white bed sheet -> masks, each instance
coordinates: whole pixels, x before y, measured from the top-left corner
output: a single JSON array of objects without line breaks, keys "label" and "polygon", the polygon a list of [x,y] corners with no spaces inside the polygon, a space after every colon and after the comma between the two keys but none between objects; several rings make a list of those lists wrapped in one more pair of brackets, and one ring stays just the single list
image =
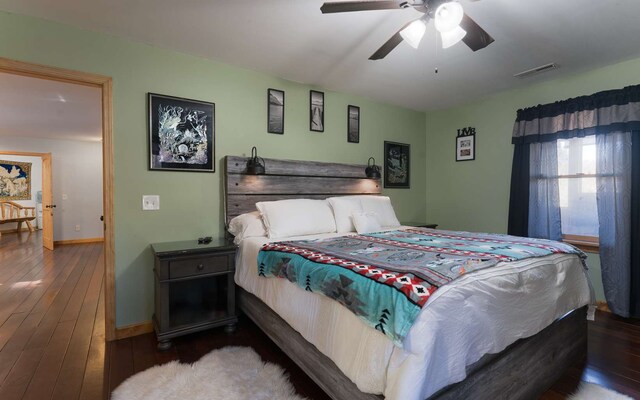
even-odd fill
[{"label": "white bed sheet", "polygon": [[[466,377],[465,368],[488,353],[498,353],[518,339],[534,335],[563,315],[590,302],[589,284],[579,258],[574,255],[560,254],[508,263],[499,263],[496,267],[474,272],[460,278],[439,289],[429,300],[419,315],[404,341],[402,348],[395,346],[385,335],[366,325],[350,311],[335,301],[323,295],[307,292],[285,279],[259,278],[257,272],[257,254],[262,244],[267,243],[268,238],[246,238],[240,243],[235,278],[236,283],[259,298],[277,313],[292,327],[330,359],[364,392],[384,395],[389,400],[423,400],[445,386],[462,380]],[[335,233],[300,237],[291,240],[340,236]]]}]

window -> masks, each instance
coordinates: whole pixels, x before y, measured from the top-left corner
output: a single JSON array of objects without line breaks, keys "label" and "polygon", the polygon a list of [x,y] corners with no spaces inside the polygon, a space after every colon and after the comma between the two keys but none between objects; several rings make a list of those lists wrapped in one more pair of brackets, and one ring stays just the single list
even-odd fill
[{"label": "window", "polygon": [[598,245],[598,231],[599,227],[596,196],[597,192],[596,183],[596,144],[595,135],[582,138],[576,138],[557,141],[559,186],[562,232],[565,241],[578,245],[586,250],[596,250]]}]

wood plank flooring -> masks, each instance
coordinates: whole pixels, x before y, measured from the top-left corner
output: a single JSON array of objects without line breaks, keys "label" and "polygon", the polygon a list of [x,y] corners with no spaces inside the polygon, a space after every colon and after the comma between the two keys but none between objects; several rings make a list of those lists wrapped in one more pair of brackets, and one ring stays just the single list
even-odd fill
[{"label": "wood plank flooring", "polygon": [[[147,368],[173,360],[190,363],[212,350],[226,346],[251,346],[265,360],[283,366],[299,394],[313,400],[328,400],[327,396],[247,318],[241,317],[237,332],[231,335],[224,334],[220,328],[175,339],[173,348],[165,352],[157,351],[154,334],[148,334],[108,343],[104,339],[104,298],[102,290],[103,270],[102,246],[98,244],[60,246],[53,252],[42,249],[39,233],[25,234],[6,234],[0,237],[0,399],[107,399],[109,393],[128,377]],[[581,380],[597,383],[633,397],[640,399],[640,321],[624,319],[599,311],[595,322],[589,324],[589,341],[588,356],[580,363],[572,367],[541,399],[548,400],[564,399],[575,390]]]}]

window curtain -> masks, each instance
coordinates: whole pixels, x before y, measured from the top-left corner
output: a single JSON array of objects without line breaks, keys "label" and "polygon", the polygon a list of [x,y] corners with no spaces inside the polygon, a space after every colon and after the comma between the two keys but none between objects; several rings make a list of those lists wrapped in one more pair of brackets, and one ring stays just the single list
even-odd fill
[{"label": "window curtain", "polygon": [[[511,183],[511,192],[509,212],[509,233],[522,236],[529,235],[556,239],[560,236],[556,225],[559,214],[555,208],[554,197],[557,189],[548,183],[544,184],[545,177],[553,176],[552,167],[539,165],[553,160],[553,151],[543,144],[556,145],[557,140],[596,135],[598,173],[606,175],[597,180],[597,199],[600,224],[600,252],[606,299],[613,312],[620,315],[640,317],[640,84],[616,90],[606,91],[544,105],[518,110],[511,140],[515,147]],[[539,209],[547,204],[547,211]]]},{"label": "window curtain", "polygon": [[630,316],[631,234],[631,133],[613,133],[596,136],[597,203],[599,227],[600,256],[604,289],[609,308],[615,313],[626,317]]},{"label": "window curtain", "polygon": [[543,238],[561,241],[562,237],[560,204],[557,147],[556,142],[546,142],[544,143],[533,143],[529,145],[530,149],[529,206],[528,237]]}]

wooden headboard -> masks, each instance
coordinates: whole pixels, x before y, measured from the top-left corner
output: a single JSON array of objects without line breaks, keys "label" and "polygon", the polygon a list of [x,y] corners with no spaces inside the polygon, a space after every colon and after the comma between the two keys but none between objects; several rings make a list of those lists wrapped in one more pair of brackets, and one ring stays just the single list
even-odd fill
[{"label": "wooden headboard", "polygon": [[297,198],[324,199],[328,197],[348,195],[375,195],[381,193],[381,180],[366,178],[365,171],[366,165],[361,165],[307,161],[265,159],[265,175],[246,175],[246,166],[248,157],[225,156],[225,216],[227,225],[232,218],[241,214],[256,210],[255,203],[261,201],[270,201]]}]

